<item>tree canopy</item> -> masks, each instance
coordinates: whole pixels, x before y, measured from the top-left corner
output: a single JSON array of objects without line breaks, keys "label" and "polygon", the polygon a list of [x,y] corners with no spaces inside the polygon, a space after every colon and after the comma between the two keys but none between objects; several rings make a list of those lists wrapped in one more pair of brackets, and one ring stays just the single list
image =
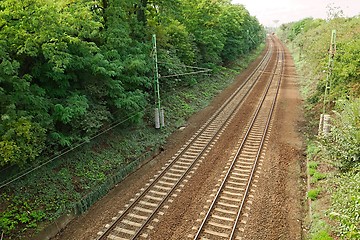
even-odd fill
[{"label": "tree canopy", "polygon": [[[33,160],[42,154],[46,154],[89,138],[109,123],[134,116],[133,122],[141,121],[145,109],[151,101],[152,86],[151,51],[151,34],[156,33],[158,37],[160,59],[164,59],[168,65],[162,67],[161,71],[165,74],[175,70],[169,65],[216,66],[233,60],[257,47],[263,39],[263,29],[255,18],[241,5],[234,5],[228,0],[131,0],[127,1],[115,0],[60,0],[56,1],[48,0],[1,0],[0,8],[0,166],[16,164],[20,165]],[[176,81],[168,80],[167,86],[173,85]]]}]

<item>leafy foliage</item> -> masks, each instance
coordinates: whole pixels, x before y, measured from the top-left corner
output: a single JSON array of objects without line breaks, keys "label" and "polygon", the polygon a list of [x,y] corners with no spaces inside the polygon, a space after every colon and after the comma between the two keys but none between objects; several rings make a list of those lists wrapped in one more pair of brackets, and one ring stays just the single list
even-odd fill
[{"label": "leafy foliage", "polygon": [[[308,19],[282,26],[280,35],[289,42],[292,49],[299,53],[298,57],[300,70],[305,75],[302,83],[307,101],[307,107],[308,114],[317,125],[318,117],[323,106],[326,81],[326,75],[331,72],[330,82],[331,88],[326,100],[331,104],[326,104],[327,113],[331,113],[331,131],[328,135],[319,137],[317,141],[319,152],[318,158],[323,162],[331,163],[341,171],[335,173],[335,179],[326,174],[327,181],[334,184],[328,189],[332,191],[331,217],[336,220],[339,226],[336,231],[345,239],[359,239],[359,205],[359,198],[360,134],[360,103],[359,80],[360,76],[359,65],[359,47],[360,21],[359,17],[349,18],[341,18],[342,13],[339,9],[329,6],[329,21]],[[330,36],[332,29],[337,29],[337,46],[332,70],[328,68]],[[312,175],[312,181],[316,182],[326,176],[309,167],[309,171]],[[315,192],[311,195],[315,198]]]},{"label": "leafy foliage", "polygon": [[329,136],[323,139],[323,143],[328,156],[333,162],[339,168],[344,171],[348,171],[352,169],[360,167],[360,98],[353,101],[345,101],[338,102],[338,107],[339,112],[336,112],[336,117],[333,121],[333,127],[331,132]]},{"label": "leafy foliage", "polygon": [[[56,1],[40,0],[1,0],[0,5],[0,169],[21,169],[25,166],[36,166],[52,154],[72,147],[80,142],[84,142],[109,126],[119,123],[122,130],[129,126],[133,129],[140,126],[146,128],[151,117],[150,105],[153,101],[151,49],[151,35],[157,33],[161,75],[174,75],[190,71],[194,67],[208,67],[218,71],[220,65],[225,64],[249,53],[258,47],[264,38],[263,29],[255,18],[251,17],[243,6],[231,4],[231,0],[215,0],[210,2],[203,0],[93,0],[60,0]],[[146,137],[142,136],[132,140],[119,139],[117,145],[100,147],[109,150],[108,154],[95,156],[75,154],[50,164],[45,170],[39,170],[3,190],[5,205],[0,204],[0,227],[12,235],[20,229],[33,228],[38,222],[57,217],[82,197],[90,193],[91,189],[107,181],[108,175],[118,171],[147,148],[154,147],[154,143],[149,143]],[[218,91],[218,86],[228,83],[218,76],[213,83],[201,84],[199,78],[187,77],[162,80],[162,92],[175,95],[167,97],[177,101],[179,107],[164,99],[169,109],[169,123],[182,122],[201,105]],[[178,94],[180,89],[185,89],[190,86],[205,96],[201,99],[192,93]],[[163,142],[165,135],[151,132],[153,141]],[[26,211],[24,216],[19,212]]]},{"label": "leafy foliage", "polygon": [[312,200],[316,200],[321,191],[320,189],[313,189],[309,190],[307,194],[308,198]]},{"label": "leafy foliage", "polygon": [[[36,226],[28,227],[17,220],[18,209],[25,209],[21,207],[26,203],[28,212],[38,212],[46,214],[42,219],[31,219],[38,226],[43,226],[75,208],[77,213],[86,211],[89,206],[105,194],[115,183],[112,177],[122,173],[130,165],[143,157],[144,152],[148,152],[164,144],[167,136],[184,124],[192,113],[204,108],[213,97],[232,82],[234,78],[235,71],[230,69],[224,70],[220,73],[215,74],[210,78],[204,75],[197,78],[198,83],[192,87],[184,86],[180,89],[174,89],[170,92],[163,94],[163,101],[166,106],[166,128],[160,132],[144,124],[129,128],[117,128],[105,135],[98,138],[75,151],[27,176],[21,179],[7,188],[1,189],[0,220],[0,227],[4,230],[6,238],[15,238],[30,237]],[[241,66],[247,65],[251,59],[241,60]],[[258,56],[258,52],[252,55],[252,61]]]},{"label": "leafy foliage", "polygon": [[357,36],[360,32],[360,18],[335,18],[328,22],[316,19],[305,19],[298,22],[282,25],[280,34],[284,40],[292,42],[292,45],[301,52],[302,62],[304,68],[303,72],[309,80],[304,82],[304,86],[308,89],[306,97],[312,106],[322,104],[325,85],[326,75],[328,71],[328,53],[330,42],[331,30],[337,29],[337,47],[334,59],[334,65],[331,74],[331,87],[329,99],[330,102],[335,102],[339,99],[355,98],[360,96],[358,80],[360,76],[359,65],[359,40]]},{"label": "leafy foliage", "polygon": [[321,230],[315,234],[313,234],[315,235],[311,237],[311,240],[333,240],[333,238],[329,236],[328,232],[325,230]]},{"label": "leafy foliage", "polygon": [[[41,210],[35,210],[31,209],[30,204],[26,200],[22,201],[18,199],[14,199],[11,204],[8,208],[9,210],[3,213],[0,219],[0,227],[3,231],[8,232],[15,229],[18,224],[24,225],[23,232],[28,228],[36,228],[38,222],[45,218],[46,214]],[[4,192],[1,197],[1,201],[8,200],[9,196]]]},{"label": "leafy foliage", "polygon": [[[112,122],[131,118],[133,123],[141,122],[145,109],[151,101],[150,95],[152,86],[152,72],[149,55],[151,50],[151,34],[155,32],[158,36],[160,57],[167,60],[170,65],[161,67],[162,74],[185,71],[181,64],[212,66],[231,60],[256,48],[262,40],[262,29],[258,22],[241,5],[232,5],[230,1],[218,0],[209,2],[204,0],[141,1],[137,0],[126,1],[114,0],[99,1],[71,0],[52,1],[42,0],[27,0],[23,1],[5,0],[0,2],[0,96],[2,100],[0,104],[0,115],[4,118],[14,119],[10,122],[5,120],[0,123],[1,135],[7,135],[6,139],[1,139],[1,147],[4,151],[0,160],[0,165],[15,164],[23,164],[32,160],[41,153],[45,154],[87,139],[98,132],[103,126]],[[10,136],[16,127],[14,122],[28,120],[27,140],[34,143],[21,146]],[[167,86],[172,87],[178,81],[170,80]],[[19,152],[26,152],[30,156],[25,158]],[[252,35],[252,42],[247,36]]]},{"label": "leafy foliage", "polygon": [[340,222],[340,231],[341,236],[347,239],[360,239],[360,173],[358,172],[354,174],[346,174],[339,177],[334,180],[334,184],[336,187],[336,191],[333,191],[332,202],[332,206],[330,216]]},{"label": "leafy foliage", "polygon": [[38,125],[23,117],[13,120],[7,115],[3,115],[2,120],[3,124],[0,130],[1,137],[0,138],[0,165],[12,164],[16,164],[21,165],[25,164],[27,160],[33,160],[38,157],[42,150],[44,146],[45,138],[45,130]]}]

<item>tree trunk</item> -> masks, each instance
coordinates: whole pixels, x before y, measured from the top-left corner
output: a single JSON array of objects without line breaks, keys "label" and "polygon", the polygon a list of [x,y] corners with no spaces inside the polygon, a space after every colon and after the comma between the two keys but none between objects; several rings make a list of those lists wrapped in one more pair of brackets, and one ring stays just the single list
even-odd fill
[{"label": "tree trunk", "polygon": [[144,27],[147,23],[147,21],[145,12],[147,7],[148,1],[149,0],[140,0],[139,9],[138,7],[137,13],[137,17],[138,21],[143,23]]}]

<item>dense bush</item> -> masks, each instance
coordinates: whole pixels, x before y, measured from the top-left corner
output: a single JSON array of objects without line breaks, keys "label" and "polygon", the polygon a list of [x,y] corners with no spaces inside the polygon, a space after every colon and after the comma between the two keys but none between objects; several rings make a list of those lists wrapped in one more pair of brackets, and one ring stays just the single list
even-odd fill
[{"label": "dense bush", "polygon": [[357,36],[360,34],[360,18],[356,17],[352,18],[336,18],[329,21],[317,19],[305,19],[301,21],[280,26],[281,32],[278,34],[295,50],[299,51],[301,55],[300,64],[302,67],[301,71],[305,74],[305,82],[301,83],[306,87],[307,92],[306,97],[311,105],[322,104],[325,85],[326,75],[328,71],[328,53],[331,36],[331,32],[333,29],[337,30],[337,45],[331,77],[331,87],[329,99],[333,103],[340,99],[355,98],[360,96],[359,83],[360,74],[358,61],[359,57],[359,40]]},{"label": "dense bush", "polygon": [[360,102],[360,98],[350,101],[347,100],[339,101],[337,105],[338,111],[334,117],[332,123],[333,125],[331,133],[327,136],[323,138],[323,142],[325,150],[329,159],[331,159],[334,164],[343,171],[348,171],[356,168],[360,169]]},{"label": "dense bush", "polygon": [[332,204],[331,211],[329,215],[334,219],[340,222],[339,232],[342,237],[346,239],[360,239],[360,172],[354,173],[350,173],[342,175],[338,177],[334,180],[334,189],[332,199]]}]

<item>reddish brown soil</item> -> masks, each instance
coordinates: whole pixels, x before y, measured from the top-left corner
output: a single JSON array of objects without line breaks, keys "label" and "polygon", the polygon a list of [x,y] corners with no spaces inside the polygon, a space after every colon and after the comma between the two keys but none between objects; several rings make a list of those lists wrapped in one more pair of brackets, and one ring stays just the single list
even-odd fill
[{"label": "reddish brown soil", "polygon": [[[298,129],[302,121],[301,102],[294,77],[284,77],[272,128],[267,151],[256,191],[254,195],[254,202],[246,228],[246,239],[301,239],[302,235],[301,225],[302,221],[301,163],[302,159],[302,143]],[[223,169],[224,162],[228,159],[247,119],[251,114],[252,105],[259,96],[260,89],[253,92],[247,99],[248,103],[241,109],[235,119],[230,125],[206,158],[206,164],[202,164],[165,212],[157,224],[153,223],[154,230],[149,233],[150,239],[185,239],[191,230],[203,209],[204,204]],[[131,175],[98,202],[85,214],[76,218],[67,228],[60,233],[53,239],[64,240],[94,239],[98,231],[102,230],[104,225],[111,222],[111,220],[135,194],[177,151],[224,101],[243,81],[245,77],[259,62],[260,57],[244,73],[239,76],[233,84],[215,98],[211,105],[189,119],[187,126],[183,131],[176,132],[169,138],[164,151],[156,158]],[[289,54],[287,54],[286,65],[286,75],[294,74],[294,66]]]},{"label": "reddish brown soil", "polygon": [[303,143],[300,131],[304,123],[302,108],[302,101],[299,95],[294,63],[289,52],[286,50],[286,70],[281,87],[280,96],[275,114],[275,120],[272,128],[267,151],[255,195],[251,212],[251,216],[245,230],[245,235],[244,239],[250,240],[254,239],[281,239],[285,240],[294,239],[302,239],[303,199],[303,188],[306,186],[304,181],[302,172],[305,159],[303,155],[305,146]]}]

